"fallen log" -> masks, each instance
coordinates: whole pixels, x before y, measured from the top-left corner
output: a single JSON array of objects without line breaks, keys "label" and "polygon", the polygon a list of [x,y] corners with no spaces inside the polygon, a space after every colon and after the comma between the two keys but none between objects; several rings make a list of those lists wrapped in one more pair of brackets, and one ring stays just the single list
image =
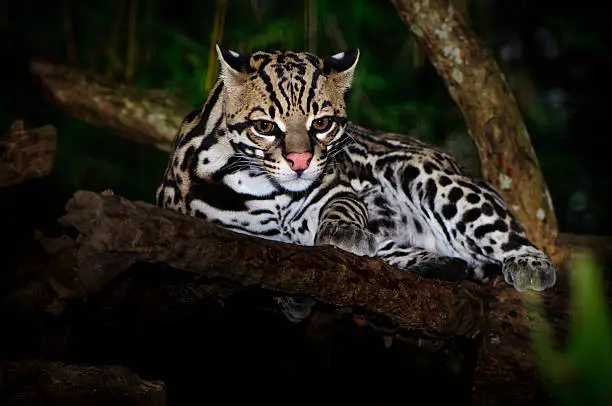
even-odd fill
[{"label": "fallen log", "polygon": [[[135,263],[163,263],[173,268],[189,272],[212,282],[222,280],[238,289],[259,288],[286,294],[308,295],[321,302],[340,307],[358,307],[390,319],[396,323],[398,329],[413,332],[424,337],[443,338],[458,337],[477,338],[481,332],[482,306],[475,284],[468,282],[458,284],[425,278],[393,268],[378,259],[360,258],[330,246],[308,247],[271,241],[231,232],[204,220],[183,215],[142,202],[133,202],[118,196],[78,191],[67,205],[67,213],[60,220],[63,225],[78,230],[77,240],[66,237],[42,241],[56,257],[56,268],[51,271],[53,288],[58,300],[82,299],[99,290]],[[217,293],[226,296],[228,290]]]},{"label": "fallen log", "polygon": [[26,180],[46,176],[52,171],[57,143],[57,131],[52,125],[31,129],[25,129],[23,121],[17,119],[12,125],[10,131],[6,137],[0,139],[0,187],[18,184]]},{"label": "fallen log", "polygon": [[118,366],[97,366],[73,365],[41,360],[25,360],[10,362],[0,365],[0,398],[3,404],[50,404],[59,406],[66,405],[101,405],[162,406],[166,405],[166,398],[164,384],[157,381],[146,381],[141,379],[127,368]]}]

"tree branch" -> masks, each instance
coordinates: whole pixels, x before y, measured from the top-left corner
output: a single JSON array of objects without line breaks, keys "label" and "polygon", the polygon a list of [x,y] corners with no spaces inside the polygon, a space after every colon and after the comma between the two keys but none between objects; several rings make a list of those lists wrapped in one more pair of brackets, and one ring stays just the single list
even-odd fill
[{"label": "tree branch", "polygon": [[240,287],[259,288],[291,294],[305,294],[330,305],[359,307],[392,319],[401,329],[412,330],[423,336],[446,338],[457,336],[475,337],[482,328],[480,324],[482,304],[476,293],[475,285],[467,282],[458,285],[424,278],[392,268],[381,260],[360,258],[333,247],[308,247],[271,241],[231,232],[204,220],[183,215],[142,202],[133,202],[117,196],[105,196],[91,192],[78,191],[67,205],[67,214],[60,220],[64,225],[74,227],[80,234],[76,241],[68,242],[67,237],[51,242],[56,247],[50,251],[70,252],[68,261],[66,255],[61,256],[63,263],[55,272],[54,288],[65,299],[81,298],[99,290],[112,279],[135,263],[164,263],[171,267],[193,273],[196,279],[219,280],[233,283]]},{"label": "tree branch", "polygon": [[162,150],[169,151],[174,137],[184,117],[189,111],[189,107],[169,92],[159,91],[145,91],[115,82],[98,75],[94,75],[65,66],[55,65],[40,61],[33,61],[30,69],[42,79],[43,86],[50,92],[51,99],[70,114],[92,125],[110,130],[132,141],[151,145]]},{"label": "tree branch", "polygon": [[515,99],[490,51],[481,44],[449,0],[391,0],[403,21],[408,25],[427,54],[429,59],[444,81],[451,95],[462,111],[468,130],[478,149],[484,178],[499,190],[524,226],[530,239],[552,257],[554,262],[561,262],[563,252],[557,248],[558,229],[553,204],[528,133]]}]

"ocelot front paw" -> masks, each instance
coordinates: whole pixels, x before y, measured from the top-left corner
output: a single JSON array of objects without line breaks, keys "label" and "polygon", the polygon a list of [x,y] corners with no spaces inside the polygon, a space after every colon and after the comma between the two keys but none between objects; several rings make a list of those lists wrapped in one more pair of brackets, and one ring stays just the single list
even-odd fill
[{"label": "ocelot front paw", "polygon": [[377,248],[377,243],[375,235],[364,229],[352,224],[336,222],[323,222],[319,227],[315,241],[315,245],[321,245],[330,244],[359,256],[374,256]]},{"label": "ocelot front paw", "polygon": [[506,282],[515,287],[515,289],[522,292],[527,290],[542,291],[554,285],[556,281],[556,271],[549,259],[542,254],[524,254],[504,258],[502,270]]}]

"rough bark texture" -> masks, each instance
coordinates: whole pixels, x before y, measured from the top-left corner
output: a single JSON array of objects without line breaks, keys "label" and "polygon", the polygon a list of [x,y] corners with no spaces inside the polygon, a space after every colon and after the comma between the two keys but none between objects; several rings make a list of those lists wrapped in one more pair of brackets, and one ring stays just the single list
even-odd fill
[{"label": "rough bark texture", "polygon": [[430,61],[444,80],[451,95],[462,111],[468,130],[478,149],[484,178],[498,189],[515,212],[532,241],[559,262],[562,253],[557,246],[558,231],[556,218],[551,198],[541,171],[520,111],[513,95],[491,52],[478,40],[449,0],[391,0],[401,18],[409,27],[425,51]]},{"label": "rough bark texture", "polygon": [[67,214],[60,220],[67,226],[74,227],[80,234],[76,242],[66,237],[44,243],[53,245],[52,251],[61,257],[62,264],[53,273],[53,287],[62,299],[82,298],[98,290],[134,263],[164,263],[171,267],[195,273],[198,277],[214,281],[218,279],[233,283],[240,287],[254,287],[291,294],[305,294],[325,303],[338,306],[358,307],[392,319],[400,328],[416,332],[425,337],[447,338],[457,336],[476,337],[483,328],[480,324],[482,307],[475,285],[467,281],[460,285],[424,278],[392,268],[380,260],[359,258],[333,247],[307,247],[265,240],[232,232],[200,219],[186,216],[142,202],[132,202],[121,197],[78,191],[67,205]]},{"label": "rough bark texture", "polygon": [[118,366],[96,366],[74,365],[38,360],[23,361],[11,362],[0,365],[0,399],[3,404],[36,405],[87,405],[94,406],[99,405],[164,406],[167,402],[163,383],[142,380],[127,368]]},{"label": "rough bark texture", "polygon": [[[394,338],[431,342],[424,345],[433,348],[448,339],[461,338],[474,339],[481,344],[474,385],[474,404],[497,405],[535,399],[540,389],[533,363],[529,331],[544,322],[544,317],[522,302],[531,296],[520,294],[500,278],[481,289],[469,282],[455,284],[423,278],[388,266],[379,260],[359,258],[332,247],[305,247],[264,240],[227,231],[200,219],[182,215],[141,202],[132,202],[117,196],[80,191],[69,202],[62,223],[78,230],[78,238],[41,239],[46,249],[55,259],[48,281],[27,287],[13,296],[12,301],[15,305],[34,296],[41,302],[28,307],[44,308],[54,314],[61,313],[65,302],[85,297],[99,290],[131,265],[144,262],[164,263],[173,268],[187,271],[203,284],[210,284],[205,296],[224,296],[246,288],[259,288],[291,294],[305,294],[325,303],[350,308],[360,308],[395,322],[399,329]],[[536,295],[542,299],[549,314],[548,320],[560,334],[567,332],[567,323],[565,279],[561,277],[555,289]],[[327,320],[314,320],[313,324],[324,324]]]},{"label": "rough bark texture", "polygon": [[55,127],[49,126],[33,129],[25,129],[22,120],[17,120],[13,124],[9,133],[5,138],[0,138],[0,187],[18,184],[28,179],[41,177],[50,173],[53,167],[57,142],[57,133]]}]

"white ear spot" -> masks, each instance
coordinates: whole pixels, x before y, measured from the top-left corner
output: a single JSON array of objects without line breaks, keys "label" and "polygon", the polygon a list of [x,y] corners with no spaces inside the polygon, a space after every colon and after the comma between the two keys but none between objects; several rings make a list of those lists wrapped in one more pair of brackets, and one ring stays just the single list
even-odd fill
[{"label": "white ear spot", "polygon": [[239,57],[240,56],[239,53],[236,52],[232,50],[227,51],[233,56],[235,57]]},{"label": "white ear spot", "polygon": [[344,52],[341,52],[336,54],[331,56],[331,57],[335,59],[340,60],[344,58],[345,54]]}]

